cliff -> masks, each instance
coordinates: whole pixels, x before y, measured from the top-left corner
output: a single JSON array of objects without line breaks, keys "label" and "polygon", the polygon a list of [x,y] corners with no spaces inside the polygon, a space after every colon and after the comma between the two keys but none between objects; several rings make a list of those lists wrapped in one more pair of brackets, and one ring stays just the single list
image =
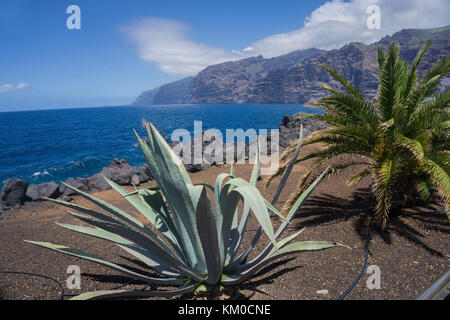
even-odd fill
[{"label": "cliff", "polygon": [[324,64],[339,71],[343,76],[361,89],[368,98],[374,97],[378,86],[377,69],[377,46],[385,50],[392,42],[397,41],[401,47],[401,57],[411,63],[419,50],[427,40],[432,40],[432,45],[424,56],[419,69],[419,74],[428,69],[436,62],[450,53],[450,26],[441,28],[424,30],[418,29],[409,29],[398,32],[391,36],[387,36],[375,43],[368,45],[361,43],[350,43],[339,49],[327,51],[316,49],[312,49],[297,51],[282,56],[269,59],[259,56],[236,61],[232,61],[210,66],[198,73],[195,77],[191,77],[144,92],[133,104],[138,105],[194,104],[249,103],[307,103],[313,101],[327,93],[318,86],[321,82],[336,86],[337,84],[319,64]]}]

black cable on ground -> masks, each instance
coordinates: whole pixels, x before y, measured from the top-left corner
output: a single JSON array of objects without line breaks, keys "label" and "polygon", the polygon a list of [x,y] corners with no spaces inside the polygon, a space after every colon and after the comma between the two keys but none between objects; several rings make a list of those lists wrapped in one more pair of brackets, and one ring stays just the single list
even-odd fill
[{"label": "black cable on ground", "polygon": [[363,267],[360,274],[359,275],[355,280],[351,286],[336,300],[343,300],[354,288],[358,283],[364,274],[367,267],[368,262],[369,250],[369,246],[371,238],[374,233],[373,231],[367,238],[365,246],[365,259]]},{"label": "black cable on ground", "polygon": [[60,281],[59,281],[56,279],[49,276],[44,275],[35,273],[28,272],[14,271],[0,270],[0,273],[13,274],[17,274],[33,276],[42,278],[53,281],[53,282],[57,283],[60,289],[60,300],[64,300],[64,296],[68,296],[65,294],[64,295],[64,290],[63,286]]}]

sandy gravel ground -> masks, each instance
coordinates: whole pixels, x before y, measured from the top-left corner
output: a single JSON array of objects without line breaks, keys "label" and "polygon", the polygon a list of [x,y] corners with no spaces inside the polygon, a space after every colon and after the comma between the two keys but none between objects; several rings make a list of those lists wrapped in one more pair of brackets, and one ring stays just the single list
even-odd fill
[{"label": "sandy gravel ground", "polygon": [[[300,228],[308,227],[298,240],[328,240],[347,245],[317,252],[307,252],[284,259],[267,268],[249,283],[241,287],[237,296],[243,298],[250,296],[254,299],[337,299],[354,280],[360,271],[364,260],[364,248],[370,209],[373,204],[367,190],[369,182],[365,181],[355,186],[346,186],[344,175],[334,177],[320,184],[300,211],[285,235],[291,234]],[[0,269],[40,273],[56,278],[64,284],[69,275],[66,271],[69,265],[79,265],[82,272],[81,290],[64,290],[73,294],[125,285],[125,288],[142,288],[142,284],[136,283],[128,284],[131,280],[107,268],[25,243],[23,240],[45,241],[77,248],[141,270],[142,266],[138,265],[117,247],[104,241],[68,231],[54,224],[55,221],[76,224],[80,224],[77,220],[67,215],[64,208],[50,203],[41,203],[8,211],[9,218],[0,219]],[[365,275],[346,299],[414,299],[428,286],[449,268],[450,223],[445,215],[432,213],[438,206],[410,208],[407,215],[392,216],[387,232],[379,232],[374,235],[370,245],[369,265],[378,265],[381,271],[381,289],[368,289],[366,283],[369,274]],[[59,299],[59,290],[56,284],[48,280],[20,275],[0,274],[0,299]],[[206,182],[212,184],[219,173],[230,171],[228,167],[220,167],[192,174],[193,183]],[[294,189],[304,167],[297,167],[291,176],[277,206],[279,209]],[[130,212],[135,211],[112,190],[95,194]],[[251,165],[236,166],[236,175],[248,179],[251,172]],[[276,187],[276,182],[266,189],[260,180],[258,187],[269,201]],[[76,203],[86,206],[92,206],[84,199],[75,197]],[[257,225],[251,220],[249,236],[253,235]],[[325,295],[316,294],[318,290],[328,290],[329,294]],[[260,243],[260,249],[268,242],[265,237]],[[275,225],[280,224],[274,219]]]}]

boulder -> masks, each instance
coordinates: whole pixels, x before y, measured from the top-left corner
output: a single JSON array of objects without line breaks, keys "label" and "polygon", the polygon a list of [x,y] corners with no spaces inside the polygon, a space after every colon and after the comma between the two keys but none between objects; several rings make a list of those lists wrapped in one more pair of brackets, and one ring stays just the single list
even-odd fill
[{"label": "boulder", "polygon": [[130,173],[132,180],[134,176],[136,176],[138,177],[134,179],[139,179],[139,184],[147,182],[151,180],[152,178],[150,171],[146,165],[142,165],[144,166],[135,167],[131,167],[131,169]]},{"label": "boulder", "polygon": [[133,183],[137,185],[147,182],[152,179],[150,171],[146,165],[135,167],[131,166],[123,159],[120,160],[116,158],[111,161],[108,167],[104,168],[101,172],[94,175],[86,179],[86,184],[89,191],[99,191],[111,189],[111,186],[105,181],[104,177],[105,177],[120,185],[130,185]]},{"label": "boulder", "polygon": [[304,138],[308,137],[311,133],[324,129],[330,125],[327,122],[315,119],[307,118],[295,118],[291,115],[287,115],[283,117],[283,118],[279,128],[280,135],[279,139],[281,148],[285,148],[298,139],[300,127],[303,125],[303,136]]},{"label": "boulder", "polygon": [[202,170],[202,165],[200,164],[185,164],[185,167],[188,172],[193,173],[198,172]]},{"label": "boulder", "polygon": [[[215,144],[216,135],[212,132],[208,131],[204,131],[194,139],[192,139],[184,144],[177,140],[172,142],[171,147],[174,151],[182,160],[187,171],[192,173],[207,169],[214,165],[218,165],[222,164],[224,158],[221,156],[220,161],[216,161],[214,154],[216,150],[212,144],[214,142]],[[201,155],[197,155],[195,151],[198,148],[202,150]]]},{"label": "boulder", "polygon": [[42,200],[40,199],[42,198],[51,198],[56,199],[60,194],[59,189],[59,185],[54,182],[47,182],[49,183],[35,184],[30,184],[27,189],[26,194],[27,197],[34,201]]},{"label": "boulder", "polygon": [[[78,189],[84,192],[89,192],[88,181],[88,179],[84,178],[69,178],[65,181],[65,183]],[[59,192],[62,197],[69,197],[77,194],[77,192],[73,191],[73,190],[63,184],[62,183],[59,187]]]},{"label": "boulder", "polygon": [[9,208],[4,202],[0,200],[0,212],[3,211],[5,211],[9,209]]},{"label": "boulder", "polygon": [[0,200],[3,204],[3,206],[11,207],[21,205],[25,202],[29,200],[26,194],[27,189],[29,184],[28,182],[23,180],[13,178],[15,179],[9,179],[4,182],[0,196]]},{"label": "boulder", "polygon": [[132,177],[135,173],[133,170],[134,168],[129,165],[124,158],[120,160],[116,158],[111,161],[108,167],[103,169],[101,173],[106,177],[110,179],[120,185],[130,185]]},{"label": "boulder", "polygon": [[98,191],[107,190],[112,188],[106,181],[101,173],[98,173],[88,178],[87,179],[87,184],[89,191]]}]

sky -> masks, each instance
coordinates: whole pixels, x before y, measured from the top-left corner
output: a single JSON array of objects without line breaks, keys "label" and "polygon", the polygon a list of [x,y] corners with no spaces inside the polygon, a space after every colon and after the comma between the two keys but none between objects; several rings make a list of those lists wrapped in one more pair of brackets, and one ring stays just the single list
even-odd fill
[{"label": "sky", "polygon": [[[248,0],[207,1],[101,0],[0,0],[0,112],[28,110],[121,105],[130,104],[141,92],[197,73],[208,65],[259,55],[272,57],[307,48],[335,49],[353,41],[371,43],[406,28],[432,28],[450,24],[450,0],[374,0],[284,1]],[[66,23],[78,21],[72,19],[73,11],[66,12],[71,4],[80,7],[80,29],[69,29]]]}]

